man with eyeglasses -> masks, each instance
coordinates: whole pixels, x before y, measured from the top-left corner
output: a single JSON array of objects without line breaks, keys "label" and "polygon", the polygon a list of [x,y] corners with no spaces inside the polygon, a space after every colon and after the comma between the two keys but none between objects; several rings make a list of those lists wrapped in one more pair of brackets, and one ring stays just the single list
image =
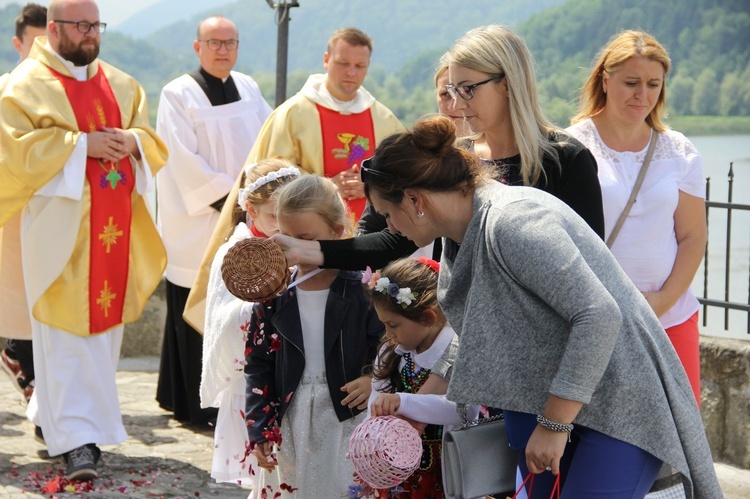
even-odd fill
[{"label": "man with eyeglasses", "polygon": [[47,37],[37,37],[28,57],[11,73],[0,99],[0,227],[17,213],[22,212],[21,231],[24,281],[30,306],[36,386],[26,415],[41,428],[50,456],[63,455],[67,466],[65,475],[68,480],[90,480],[98,476],[97,466],[101,453],[98,445],[122,443],[126,438],[114,380],[125,323],[137,320],[149,296],[158,284],[166,264],[166,254],[147,207],[146,192],[153,186],[153,176],[166,162],[168,151],[149,124],[145,92],[132,77],[98,59],[101,35],[106,25],[100,22],[95,0],[52,0],[48,8]]},{"label": "man with eyeglasses", "polygon": [[[170,152],[168,164],[157,176],[158,190],[158,224],[168,255],[166,275],[167,299],[167,316],[157,392],[157,399],[161,407],[174,413],[174,419],[199,425],[206,425],[216,418],[216,409],[208,409],[213,401],[205,401],[203,410],[199,396],[202,350],[202,321],[195,325],[198,331],[185,322],[182,316],[188,294],[196,277],[203,254],[216,224],[224,202],[242,168],[261,127],[271,110],[261,93],[257,84],[251,77],[232,70],[237,60],[240,41],[237,28],[233,22],[221,16],[212,16],[200,22],[193,46],[200,64],[197,69],[168,83],[162,90],[157,113],[157,133],[163,138]],[[244,446],[237,452],[244,453]]]}]

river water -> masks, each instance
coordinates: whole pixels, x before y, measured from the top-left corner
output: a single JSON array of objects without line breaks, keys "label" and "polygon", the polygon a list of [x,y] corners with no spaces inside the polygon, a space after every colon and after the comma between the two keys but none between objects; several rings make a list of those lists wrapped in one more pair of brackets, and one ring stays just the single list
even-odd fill
[{"label": "river water", "polygon": [[[734,175],[732,197],[734,203],[750,205],[750,135],[730,136],[697,136],[689,137],[704,157],[704,176],[710,179],[710,201],[728,202],[728,177],[732,161]],[[732,210],[731,221],[731,239],[729,245],[729,301],[747,304],[750,285],[750,211]],[[719,208],[709,208],[708,275],[708,299],[725,300],[727,241],[727,210]],[[701,329],[705,335],[728,337],[750,341],[748,330],[748,311],[729,311],[729,328],[725,330],[723,309],[709,307],[707,312],[708,326]],[[704,270],[702,265],[693,283],[693,289],[697,296],[703,296]],[[701,311],[701,325],[703,322],[703,311]]]}]

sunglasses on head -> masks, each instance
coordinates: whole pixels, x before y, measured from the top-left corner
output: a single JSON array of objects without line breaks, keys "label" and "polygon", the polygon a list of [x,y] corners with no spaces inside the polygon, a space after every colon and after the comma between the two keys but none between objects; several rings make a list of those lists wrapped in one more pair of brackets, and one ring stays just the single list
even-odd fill
[{"label": "sunglasses on head", "polygon": [[391,174],[377,170],[373,168],[373,157],[371,157],[362,161],[360,169],[360,173],[361,179],[363,183],[368,183],[368,179],[379,178],[383,180],[391,180],[394,178]]}]

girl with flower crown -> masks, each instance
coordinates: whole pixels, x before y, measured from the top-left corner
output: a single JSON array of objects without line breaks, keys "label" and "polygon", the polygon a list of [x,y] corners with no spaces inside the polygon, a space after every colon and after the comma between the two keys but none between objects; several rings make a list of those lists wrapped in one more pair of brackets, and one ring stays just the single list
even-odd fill
[{"label": "girl with flower crown", "polygon": [[228,239],[218,250],[212,262],[207,293],[200,392],[201,408],[219,407],[214,436],[215,442],[211,476],[218,482],[233,482],[245,485],[255,483],[253,472],[247,458],[249,451],[249,443],[244,417],[244,400],[245,386],[243,373],[245,344],[252,305],[233,296],[227,289],[221,276],[221,268],[225,255],[232,246],[241,240],[253,237],[266,238],[278,232],[275,214],[276,203],[272,196],[279,187],[300,176],[300,171],[285,159],[268,159],[245,167],[242,176],[240,193],[234,216],[233,230]]},{"label": "girl with flower crown", "polygon": [[[254,306],[246,348],[246,423],[251,445],[260,466],[278,476],[280,490],[265,489],[261,492],[270,497],[335,498],[346,494],[353,472],[353,464],[346,458],[350,435],[363,419],[372,385],[370,376],[362,373],[373,363],[384,327],[369,305],[362,284],[362,273],[299,265],[293,275],[294,281],[282,295]],[[354,232],[346,207],[333,181],[319,176],[307,175],[290,182],[277,192],[277,218],[280,232],[294,237],[311,240],[340,238]]]},{"label": "girl with flower crown", "polygon": [[[377,273],[365,272],[368,295],[386,329],[374,366],[373,391],[370,397],[369,412],[371,416],[397,415],[411,421],[422,433],[423,453],[419,468],[407,481],[389,492],[389,496],[399,496],[417,498],[445,498],[442,476],[442,447],[443,425],[456,426],[462,424],[455,403],[448,401],[443,393],[426,395],[417,393],[441,357],[454,358],[458,347],[458,338],[439,307],[437,293],[439,263],[422,257],[418,259],[408,258],[395,261]],[[469,418],[475,419],[477,411],[471,408]]]}]

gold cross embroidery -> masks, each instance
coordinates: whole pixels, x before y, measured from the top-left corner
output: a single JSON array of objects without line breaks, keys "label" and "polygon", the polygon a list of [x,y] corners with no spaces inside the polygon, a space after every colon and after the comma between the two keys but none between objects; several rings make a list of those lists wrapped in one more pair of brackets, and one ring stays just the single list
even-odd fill
[{"label": "gold cross embroidery", "polygon": [[123,235],[123,231],[118,229],[118,225],[113,223],[113,217],[110,215],[108,225],[104,226],[103,232],[98,237],[106,247],[106,253],[109,254],[111,249],[111,245],[116,244],[117,238]]},{"label": "gold cross embroidery", "polygon": [[100,291],[100,297],[96,301],[101,307],[104,312],[104,316],[108,318],[108,310],[112,305],[112,300],[116,299],[116,294],[112,292],[108,285],[108,281],[106,279],[104,282],[104,289]]}]

